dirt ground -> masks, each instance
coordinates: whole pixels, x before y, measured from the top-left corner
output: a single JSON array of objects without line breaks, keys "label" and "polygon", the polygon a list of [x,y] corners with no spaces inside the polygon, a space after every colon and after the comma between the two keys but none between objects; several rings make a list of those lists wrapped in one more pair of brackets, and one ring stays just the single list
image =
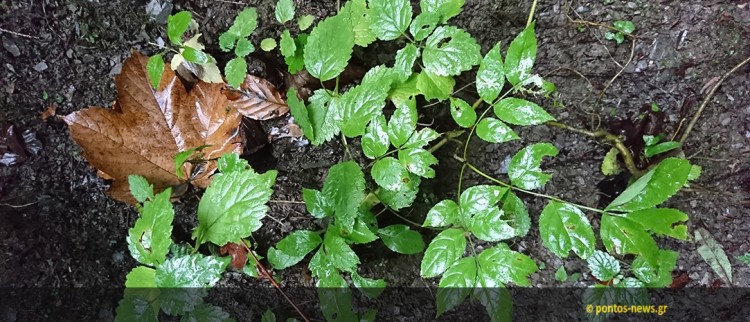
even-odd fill
[{"label": "dirt ground", "polygon": [[[60,116],[90,106],[111,106],[115,93],[112,80],[133,47],[150,55],[156,48],[148,44],[165,35],[165,25],[147,13],[147,1],[0,0],[0,121],[12,122],[19,131],[31,130],[41,142],[41,150],[20,164],[0,167],[0,288],[66,288],[115,289],[123,286],[126,273],[137,264],[128,253],[125,235],[137,217],[135,209],[106,197],[106,185],[82,157],[80,148],[70,139],[64,122],[53,117],[43,121],[39,114],[54,103]],[[750,55],[750,3],[746,0],[720,1],[570,1],[542,0],[537,7],[538,73],[556,84],[559,92],[551,99],[535,99],[561,122],[587,129],[607,128],[617,120],[636,120],[642,105],[656,103],[666,115],[662,131],[671,135],[694,114],[706,91],[705,87]],[[689,231],[704,226],[722,246],[731,260],[735,287],[750,286],[750,268],[733,258],[750,252],[750,67],[746,66],[728,78],[713,98],[684,147],[685,155],[704,170],[695,186],[670,199],[667,205],[690,214]],[[612,193],[604,188],[615,186],[598,169],[608,147],[580,135],[545,126],[517,129],[523,140],[497,146],[473,139],[468,159],[485,172],[504,179],[503,165],[522,146],[542,141],[555,143],[561,153],[542,165],[554,175],[542,192],[595,208]],[[342,149],[336,141],[317,147],[299,146],[286,138],[254,155],[252,162],[260,170],[279,169],[273,200],[300,201],[302,187],[320,188],[328,168],[345,157]],[[451,21],[477,37],[485,52],[499,41],[505,47],[525,25],[530,1],[467,1],[463,13]],[[583,287],[594,283],[582,260],[558,258],[544,247],[534,227],[528,236],[511,242],[511,247],[532,257],[543,269],[531,276],[534,288]],[[387,279],[389,286],[422,287],[437,283],[419,277],[420,256],[396,255],[379,244],[355,249],[363,261],[361,274]],[[279,300],[267,284],[230,271],[219,284],[235,291],[212,293],[212,301],[223,306],[235,318],[242,321],[258,320],[263,310],[249,310],[246,302]],[[414,208],[400,211],[403,216],[420,223],[434,201],[456,197],[459,164],[451,158],[455,145],[448,144],[438,152],[437,180],[424,180]],[[191,10],[201,26],[208,49],[223,64],[229,58],[218,51],[216,40],[243,7],[231,1],[174,1],[174,10]],[[261,253],[295,229],[317,227],[302,205],[273,203],[269,214],[284,224],[268,219],[255,237]],[[662,247],[678,251],[680,255],[674,277],[688,278],[687,287],[715,287],[722,282],[697,252],[693,241],[658,240]],[[610,24],[616,20],[633,20],[637,38],[618,45],[604,38],[605,29],[571,23],[570,18]],[[399,320],[432,320],[434,308],[417,306],[402,294],[400,306],[380,308],[379,316]],[[259,9],[260,26],[251,40],[280,36],[281,30],[273,17],[274,0],[246,1]],[[196,197],[176,203],[176,241],[187,242],[195,222]],[[88,304],[82,316],[89,320],[111,320],[118,301],[104,298]],[[323,17],[335,13],[335,1],[296,1],[299,13]],[[392,56],[389,45],[376,44],[373,48],[355,53],[360,61],[370,65],[389,62]],[[51,318],[32,309],[0,306],[0,321],[31,320]],[[423,123],[435,121],[439,132],[453,129],[445,105],[421,110]],[[279,273],[286,286],[312,286],[302,264]],[[535,228],[545,200],[522,195],[529,208]],[[569,274],[582,273],[578,282],[556,282],[554,272],[563,264]],[[255,62],[250,72],[273,80],[275,71]],[[464,187],[487,182],[477,175],[466,172]],[[469,305],[440,319],[453,320],[478,307]],[[404,223],[394,216],[385,215],[380,224]],[[254,289],[265,298],[244,294],[240,288]],[[690,318],[687,313],[677,313],[669,319]],[[599,217],[588,214],[597,229]],[[314,312],[314,304],[306,303],[306,311]],[[477,94],[464,91],[466,99]],[[422,231],[428,241],[431,231]]]}]

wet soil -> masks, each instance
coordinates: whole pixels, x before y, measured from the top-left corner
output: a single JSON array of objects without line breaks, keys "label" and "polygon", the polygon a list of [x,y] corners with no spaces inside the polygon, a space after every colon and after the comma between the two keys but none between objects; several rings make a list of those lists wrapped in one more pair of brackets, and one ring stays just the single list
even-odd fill
[{"label": "wet soil", "polygon": [[[145,1],[6,1],[0,1],[0,121],[11,121],[20,131],[33,130],[43,149],[19,165],[0,166],[0,288],[59,288],[82,287],[108,289],[122,287],[126,273],[136,265],[128,253],[125,236],[137,217],[136,210],[104,195],[107,185],[81,156],[81,150],[69,137],[65,123],[53,117],[43,121],[39,114],[54,103],[59,116],[90,106],[110,106],[115,94],[112,79],[133,47],[150,55],[156,48],[148,44],[165,35],[165,25],[147,14]],[[552,99],[533,98],[563,123],[592,130],[607,127],[613,120],[637,120],[642,105],[656,103],[665,114],[662,132],[671,136],[690,119],[706,93],[705,88],[750,54],[750,4],[746,1],[552,1],[540,1],[537,9],[538,73],[557,85],[558,91]],[[750,67],[745,67],[728,78],[712,99],[683,149],[690,161],[703,167],[703,174],[693,187],[670,199],[667,205],[690,214],[689,231],[704,226],[723,247],[731,261],[735,287],[747,287],[750,281],[750,267],[733,258],[750,252]],[[522,146],[541,141],[554,143],[561,152],[542,166],[554,175],[541,192],[595,208],[608,197],[600,184],[609,180],[598,170],[608,147],[586,137],[547,126],[516,129],[523,140],[501,145],[487,144],[474,139],[469,149],[469,160],[485,172],[505,180],[503,166]],[[345,157],[342,147],[334,141],[317,147],[301,146],[284,138],[254,156],[256,168],[280,170],[273,200],[300,201],[302,187],[320,188],[328,168]],[[516,1],[466,1],[465,10],[451,22],[467,30],[479,40],[485,52],[499,41],[505,46],[525,26],[529,4]],[[557,258],[544,247],[535,227],[528,236],[510,242],[513,249],[530,255],[543,269],[531,276],[534,287],[588,286],[595,282],[581,260]],[[379,244],[355,249],[363,260],[361,275],[385,278],[391,286],[420,287],[437,283],[419,277],[420,256],[396,255]],[[437,180],[426,180],[413,208],[400,211],[402,216],[420,223],[434,201],[455,197],[460,165],[452,157],[456,145],[448,144],[438,152]],[[174,10],[191,10],[199,22],[208,48],[222,62],[228,59],[217,51],[216,40],[243,7],[230,1],[174,1]],[[272,203],[268,218],[255,237],[261,253],[295,229],[318,227],[300,204]],[[678,251],[680,255],[674,277],[687,277],[687,287],[717,286],[718,277],[697,253],[695,243],[663,239],[660,246]],[[262,310],[247,310],[247,301],[278,301],[278,297],[240,294],[216,293],[211,298],[239,320],[258,320]],[[617,20],[633,20],[637,37],[619,45],[604,39],[605,29],[572,23],[570,18],[610,24]],[[250,1],[258,8],[260,20],[253,42],[282,33],[273,16],[274,0]],[[384,317],[410,316],[409,320],[432,320],[435,308],[418,306],[402,295],[399,306],[379,308]],[[186,242],[195,223],[196,196],[176,203],[176,236]],[[355,55],[366,65],[388,63],[393,51],[392,45],[378,44]],[[335,1],[297,1],[298,13],[323,17],[335,13]],[[237,273],[226,273],[220,285],[229,288],[258,288],[260,295],[268,285]],[[117,301],[94,301],[83,316],[93,320],[111,319]],[[285,286],[312,286],[302,264],[279,273]],[[435,120],[438,131],[454,129],[446,119],[445,105],[420,110],[425,124]],[[0,320],[33,320],[51,318],[31,310],[1,307]],[[249,72],[271,79],[279,79],[274,67],[255,61]],[[522,195],[535,223],[546,200]],[[553,273],[561,266],[582,276],[578,281],[557,282]],[[464,187],[488,182],[468,171],[463,180]],[[459,319],[461,312],[483,310],[469,305],[440,319]],[[405,223],[396,217],[385,214],[380,223]],[[476,94],[469,91],[459,94],[471,99]],[[267,127],[286,122],[286,118],[263,126]],[[690,318],[684,312],[670,318]],[[589,213],[595,227],[599,218]],[[423,231],[427,240],[433,232]]]}]

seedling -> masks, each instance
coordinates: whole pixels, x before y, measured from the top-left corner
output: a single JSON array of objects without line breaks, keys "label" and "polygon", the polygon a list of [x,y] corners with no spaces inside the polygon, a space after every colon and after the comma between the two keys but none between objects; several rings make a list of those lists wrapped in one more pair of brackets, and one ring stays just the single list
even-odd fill
[{"label": "seedling", "polygon": [[609,31],[605,33],[605,39],[614,40],[618,44],[620,44],[624,41],[625,37],[630,35],[635,31],[635,26],[632,21],[624,21],[616,21],[612,24],[615,31]]}]

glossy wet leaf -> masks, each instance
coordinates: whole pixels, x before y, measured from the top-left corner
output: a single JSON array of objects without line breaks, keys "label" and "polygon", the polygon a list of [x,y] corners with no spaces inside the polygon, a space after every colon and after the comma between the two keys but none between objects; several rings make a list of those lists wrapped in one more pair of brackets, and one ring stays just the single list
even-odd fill
[{"label": "glossy wet leaf", "polygon": [[322,191],[323,195],[332,206],[337,225],[340,229],[340,234],[344,236],[351,232],[355,224],[355,220],[358,216],[358,208],[364,197],[364,191],[365,185],[364,174],[357,163],[352,161],[348,161],[334,165],[330,168]]},{"label": "glossy wet leaf", "polygon": [[503,211],[511,218],[513,223],[512,225],[516,230],[516,236],[521,237],[527,235],[531,226],[531,219],[528,211],[522,200],[512,191],[508,191],[502,201],[503,206],[502,207]]},{"label": "glossy wet leaf", "polygon": [[448,269],[444,273],[439,283],[437,291],[436,300],[437,311],[436,316],[439,316],[464,302],[471,293],[476,284],[477,266],[475,257],[467,257],[461,259],[456,262]]},{"label": "glossy wet leaf", "polygon": [[471,222],[466,219],[477,213],[496,207],[494,206],[501,201],[508,189],[499,186],[487,185],[476,185],[468,188],[462,192],[459,199],[460,211],[460,215],[467,224]]},{"label": "glossy wet leaf", "polygon": [[288,72],[292,74],[296,74],[304,69],[305,64],[304,57],[304,49],[306,45],[308,34],[300,34],[294,39],[295,49],[294,54],[289,56],[284,57],[285,64],[286,62]]},{"label": "glossy wet leaf", "polygon": [[638,210],[650,208],[660,204],[676,193],[683,187],[686,182],[691,170],[691,166],[688,160],[677,158],[667,158],[659,163],[656,167],[645,174],[632,184],[613,201],[607,206],[606,210],[613,211],[630,212]]},{"label": "glossy wet leaf", "polygon": [[426,150],[419,148],[410,148],[401,150],[398,153],[398,158],[401,163],[409,172],[425,178],[435,178],[435,171],[430,167],[439,163],[438,160],[433,154]]},{"label": "glossy wet leaf", "polygon": [[136,220],[135,224],[128,232],[128,248],[132,256],[140,263],[156,267],[165,261],[166,256],[172,243],[172,224],[174,217],[174,211],[170,202],[171,192],[171,188],[167,188],[166,190],[153,197],[149,201],[145,201],[140,211],[140,217]]},{"label": "glossy wet leaf", "polygon": [[255,51],[256,48],[254,46],[247,38],[238,38],[236,46],[234,52],[237,57],[244,57]]},{"label": "glossy wet leaf", "polygon": [[236,57],[231,60],[225,65],[225,76],[228,84],[234,88],[238,88],[245,78],[247,74],[247,63],[243,57]]},{"label": "glossy wet leaf", "polygon": [[314,131],[310,116],[304,102],[300,101],[294,88],[290,88],[287,93],[288,102],[287,103],[291,113],[294,118],[296,123],[300,126],[306,138],[311,141],[314,141]]},{"label": "glossy wet leaf", "polygon": [[177,13],[168,17],[167,28],[167,33],[168,37],[173,44],[178,46],[182,44],[182,37],[186,31],[192,19],[192,14],[187,11],[181,11]]},{"label": "glossy wet leaf", "polygon": [[342,14],[337,16],[329,17],[319,23],[312,31],[308,37],[304,52],[304,62],[307,69],[310,74],[321,81],[325,81],[335,78],[345,69],[352,54],[354,45],[354,34],[348,20]]},{"label": "glossy wet leaf", "polygon": [[381,113],[391,85],[395,77],[391,70],[381,65],[370,70],[364,77],[361,84],[349,90],[341,96],[341,107],[342,112],[340,128],[342,133],[348,137],[355,137],[363,135],[368,122]]},{"label": "glossy wet leaf", "polygon": [[120,301],[116,310],[115,322],[141,321],[142,322],[159,322],[158,315],[160,309],[159,302],[149,300],[148,298],[141,296],[127,296],[127,290],[126,292],[126,296]]},{"label": "glossy wet leaf", "polygon": [[620,271],[620,265],[619,261],[608,253],[596,250],[587,260],[588,266],[592,275],[600,281],[608,281],[615,277]]},{"label": "glossy wet leaf", "polygon": [[491,143],[502,143],[520,139],[518,135],[508,126],[501,121],[490,117],[481,120],[477,125],[476,130],[477,136],[481,139]]},{"label": "glossy wet leaf", "polygon": [[478,238],[484,241],[495,242],[512,238],[516,236],[516,230],[510,225],[511,221],[507,218],[502,210],[496,207],[494,207],[479,212],[474,215],[469,226],[469,230]]},{"label": "glossy wet leaf", "polygon": [[367,8],[367,4],[365,0],[352,0],[347,2],[340,10],[341,14],[351,21],[352,28],[355,39],[355,44],[362,47],[366,47],[377,39],[376,35],[371,28],[372,23],[372,19]]},{"label": "glossy wet leaf", "polygon": [[431,73],[423,69],[417,76],[416,87],[419,92],[428,100],[436,99],[442,101],[447,99],[452,95],[455,84],[453,77],[445,76],[439,76]]},{"label": "glossy wet leaf", "polygon": [[422,252],[424,249],[425,245],[421,235],[417,231],[411,230],[408,226],[400,224],[391,225],[378,230],[378,234],[388,248],[395,252],[403,254],[416,254]]},{"label": "glossy wet leaf", "polygon": [[473,126],[476,122],[477,118],[477,114],[473,107],[463,100],[456,98],[450,98],[451,104],[451,115],[455,122],[460,126],[464,128],[469,128]]},{"label": "glossy wet leaf", "polygon": [[498,277],[496,271],[490,271],[479,266],[477,269],[477,279],[476,286],[473,290],[471,297],[481,303],[484,307],[489,316],[491,322],[512,321],[513,302],[510,294]]},{"label": "glossy wet leaf", "polygon": [[428,212],[425,220],[422,227],[446,227],[457,223],[459,212],[458,204],[451,200],[443,200],[434,205]]},{"label": "glossy wet leaf", "polygon": [[155,278],[157,287],[162,289],[159,299],[162,309],[169,314],[183,314],[192,310],[201,303],[203,298],[208,293],[205,288],[214,286],[220,278],[228,263],[212,256],[205,256],[201,254],[194,254],[185,256],[168,259],[156,269]]},{"label": "glossy wet leaf", "polygon": [[412,75],[413,71],[413,67],[416,60],[420,54],[420,49],[413,44],[409,43],[403,48],[399,50],[396,54],[395,60],[394,69],[397,73],[400,81],[405,81]]},{"label": "glossy wet leaf", "polygon": [[478,259],[479,266],[482,270],[486,270],[488,275],[494,276],[498,283],[508,283],[512,282],[519,286],[530,286],[529,276],[538,270],[536,263],[529,257],[521,253],[511,250],[505,243],[501,243],[494,247],[486,249],[479,254]]},{"label": "glossy wet leaf", "polygon": [[325,252],[327,259],[333,266],[342,271],[353,272],[356,268],[360,261],[356,254],[341,236],[338,235],[335,230],[331,229],[332,225],[326,233],[323,242]]},{"label": "glossy wet leaf", "polygon": [[190,47],[182,47],[182,56],[186,61],[198,64],[208,64],[211,60],[207,54],[203,51],[194,49]]},{"label": "glossy wet leaf", "polygon": [[260,47],[262,50],[267,52],[272,50],[276,48],[277,47],[277,43],[275,39],[271,38],[266,38],[262,40],[260,44]]},{"label": "glossy wet leaf", "polygon": [[373,165],[371,173],[373,180],[380,186],[388,190],[399,190],[408,183],[409,178],[409,174],[406,168],[396,159],[392,157],[386,157],[379,160]]},{"label": "glossy wet leaf", "polygon": [[415,41],[422,41],[428,37],[435,29],[440,21],[440,17],[438,13],[424,11],[415,17],[410,26],[410,32],[413,36]]},{"label": "glossy wet leaf", "polygon": [[281,53],[285,58],[294,56],[296,52],[296,45],[294,39],[290,34],[289,30],[284,30],[281,36],[279,43]]},{"label": "glossy wet leaf", "polygon": [[459,14],[460,13],[465,2],[465,0],[420,0],[420,7],[423,12],[428,12],[438,14],[441,18],[441,22],[445,23],[451,18]]},{"label": "glossy wet leaf", "polygon": [[466,238],[462,229],[450,228],[439,233],[430,243],[424,254],[421,264],[420,271],[420,275],[426,278],[438,276],[444,272],[458,260],[464,253],[466,246]]},{"label": "glossy wet leaf", "polygon": [[276,20],[282,24],[292,20],[294,17],[296,8],[293,0],[278,0],[275,9],[275,16]]},{"label": "glossy wet leaf", "polygon": [[636,257],[631,266],[631,270],[635,276],[647,286],[658,288],[670,286],[673,281],[672,276],[672,272],[676,266],[679,255],[677,252],[669,250],[659,250],[659,256],[658,267],[651,267],[643,257]]},{"label": "glossy wet leaf", "polygon": [[658,267],[658,248],[655,241],[642,225],[622,217],[605,214],[602,216],[600,232],[601,238],[608,252],[614,254],[623,255],[628,254],[641,255],[651,266]]},{"label": "glossy wet leaf", "polygon": [[551,178],[551,175],[543,172],[540,168],[542,157],[549,156],[553,157],[557,155],[558,151],[555,146],[549,143],[536,143],[523,149],[513,156],[508,167],[508,174],[512,184],[518,187],[529,190],[540,188]]},{"label": "glossy wet leaf", "polygon": [[503,121],[515,125],[538,125],[555,119],[535,103],[525,100],[517,98],[505,98],[497,103],[494,107],[494,114]]},{"label": "glossy wet leaf", "polygon": [[230,317],[230,314],[220,307],[216,306],[206,303],[202,303],[197,306],[193,311],[187,313],[181,318],[181,322],[196,322],[200,321],[211,322],[231,322],[235,320]]},{"label": "glossy wet leaf", "polygon": [[377,298],[385,289],[387,285],[384,279],[371,279],[360,276],[356,271],[351,274],[353,285],[361,292],[366,296],[371,299]]},{"label": "glossy wet leaf", "polygon": [[[249,7],[244,9],[238,14],[233,23],[228,30],[220,35],[219,40],[219,45],[221,50],[227,52],[236,47],[243,47],[249,49],[248,44],[251,44],[245,40],[242,44],[239,42],[248,37],[257,28],[257,13],[256,9],[252,7]],[[237,56],[243,57],[241,54]]]},{"label": "glossy wet leaf", "polygon": [[555,276],[554,274],[555,280],[557,280],[559,282],[566,282],[568,278],[568,275],[566,271],[564,266],[560,266],[555,272]]},{"label": "glossy wet leaf", "polygon": [[268,261],[275,269],[280,270],[290,267],[298,263],[309,253],[316,249],[323,241],[318,234],[312,231],[302,230],[298,230],[287,236],[273,247],[269,248],[267,255]]},{"label": "glossy wet leaf", "polygon": [[698,246],[698,252],[704,260],[712,269],[716,274],[726,285],[731,286],[733,281],[732,270],[731,264],[721,244],[716,241],[706,229],[702,228],[695,229],[695,241]]},{"label": "glossy wet leaf", "polygon": [[146,179],[141,176],[137,175],[129,175],[128,178],[129,187],[130,191],[133,196],[138,202],[142,203],[147,200],[154,199],[154,189],[153,185],[149,183]]},{"label": "glossy wet leaf", "polygon": [[522,31],[510,44],[506,54],[505,67],[505,75],[510,84],[514,86],[519,85],[532,75],[532,69],[536,59],[537,49],[537,44],[534,29],[536,24],[532,22],[532,24]]},{"label": "glossy wet leaf", "polygon": [[592,227],[586,215],[578,208],[570,204],[556,201],[550,201],[541,214],[539,218],[539,226],[540,234],[545,246],[556,255],[562,258],[567,258],[571,250],[583,259],[588,258],[594,252],[596,244],[596,238]]},{"label": "glossy wet leaf", "polygon": [[486,54],[480,65],[476,78],[476,87],[479,94],[482,99],[489,104],[493,102],[499,95],[505,84],[505,72],[502,54],[501,52],[500,43],[498,43]]},{"label": "glossy wet leaf", "polygon": [[419,191],[420,177],[413,174],[411,174],[408,184],[403,185],[401,190],[395,191],[381,188],[376,194],[379,200],[393,210],[398,210],[403,208],[410,207],[416,198],[417,194]]},{"label": "glossy wet leaf", "polygon": [[334,322],[359,321],[352,309],[352,293],[348,286],[348,284],[340,274],[336,273],[322,277],[318,282],[316,289],[321,310],[327,321]]},{"label": "glossy wet leaf", "polygon": [[396,102],[396,109],[390,119],[388,126],[388,135],[392,144],[397,147],[401,147],[412,135],[416,129],[417,118],[418,116],[416,108],[416,101],[413,99],[406,101],[400,101]]},{"label": "glossy wet leaf", "polygon": [[687,240],[688,236],[685,222],[689,219],[688,215],[677,209],[663,208],[652,208],[635,211],[621,216],[640,224],[649,231],[659,235],[663,235],[682,240]]},{"label": "glossy wet leaf", "polygon": [[422,58],[425,70],[428,73],[439,76],[454,76],[471,69],[480,62],[482,58],[480,50],[481,48],[474,38],[466,32],[458,28],[451,26],[442,26],[437,28],[430,37],[426,40]]},{"label": "glossy wet leaf", "polygon": [[339,125],[341,121],[342,109],[341,97],[333,97],[324,89],[320,89],[315,91],[314,95],[309,99],[309,103],[307,107],[308,115],[313,126],[314,138],[312,142],[315,145],[319,145],[331,139],[340,132]]},{"label": "glossy wet leaf", "polygon": [[407,141],[402,147],[403,149],[416,148],[423,148],[431,142],[441,136],[434,130],[428,127],[413,133]]},{"label": "glossy wet leaf", "polygon": [[362,136],[361,143],[363,152],[368,158],[373,159],[383,156],[387,152],[390,145],[387,129],[387,124],[384,116],[380,115],[372,120],[369,124],[364,135]]},{"label": "glossy wet leaf", "polygon": [[150,57],[146,66],[149,78],[151,85],[155,88],[159,86],[164,69],[165,64],[164,63],[162,54],[158,54]]},{"label": "glossy wet leaf", "polygon": [[634,23],[631,21],[615,21],[613,24],[614,27],[620,31],[628,34],[632,33],[635,29]]},{"label": "glossy wet leaf", "polygon": [[654,145],[644,147],[644,154],[649,158],[654,156],[658,154],[661,154],[680,147],[681,146],[679,142],[669,141],[671,142],[664,142]]},{"label": "glossy wet leaf", "polygon": [[380,0],[369,2],[370,8],[371,29],[376,36],[381,40],[393,40],[402,36],[408,28],[412,18],[412,9],[408,0]]}]

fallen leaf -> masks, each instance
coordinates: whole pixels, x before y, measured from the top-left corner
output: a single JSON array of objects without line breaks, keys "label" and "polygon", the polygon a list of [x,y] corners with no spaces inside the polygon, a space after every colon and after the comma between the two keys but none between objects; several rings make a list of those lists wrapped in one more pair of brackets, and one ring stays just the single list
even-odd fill
[{"label": "fallen leaf", "polygon": [[705,228],[699,228],[694,231],[695,237],[695,242],[699,245],[697,250],[706,263],[710,264],[709,265],[719,278],[728,285],[732,285],[732,280],[733,282],[731,265],[721,244],[719,244]]},{"label": "fallen leaf", "polygon": [[6,121],[0,127],[0,164],[8,166],[14,165],[22,162],[27,159],[27,155],[23,143],[18,134],[13,124]]},{"label": "fallen leaf", "polygon": [[[132,174],[142,175],[159,190],[188,181],[194,185],[203,188],[207,187],[216,168],[215,159],[226,153],[242,151],[242,142],[239,133],[240,115],[222,93],[223,85],[200,82],[188,93],[181,81],[167,64],[157,90],[151,87],[146,70],[147,58],[134,50],[131,57],[125,61],[121,74],[114,78],[118,96],[112,108],[90,107],[63,117],[69,127],[71,136],[83,149],[83,155],[90,164],[114,180],[107,194],[118,200],[135,204],[135,200],[129,193],[127,177]],[[177,153],[203,145],[210,145],[202,151],[203,163],[187,162],[182,165],[183,173],[189,174],[189,178],[177,177],[174,162]]]},{"label": "fallen leaf", "polygon": [[683,272],[677,277],[673,279],[673,281],[670,286],[671,289],[675,289],[677,290],[682,289],[689,283],[691,279],[687,273]]},{"label": "fallen leaf", "polygon": [[228,243],[220,248],[220,254],[223,256],[229,254],[232,258],[231,265],[236,269],[242,269],[246,265],[247,261],[247,250],[239,244],[235,243]]},{"label": "fallen leaf", "polygon": [[46,121],[48,118],[56,115],[57,104],[53,102],[54,103],[49,104],[45,110],[40,113],[40,118],[41,116],[42,121]]},{"label": "fallen leaf", "polygon": [[234,106],[240,113],[249,118],[257,120],[266,120],[275,118],[283,115],[289,112],[289,108],[286,102],[273,84],[264,79],[251,75],[247,75],[245,80],[240,86],[239,90],[227,90],[226,97],[232,101]]}]

